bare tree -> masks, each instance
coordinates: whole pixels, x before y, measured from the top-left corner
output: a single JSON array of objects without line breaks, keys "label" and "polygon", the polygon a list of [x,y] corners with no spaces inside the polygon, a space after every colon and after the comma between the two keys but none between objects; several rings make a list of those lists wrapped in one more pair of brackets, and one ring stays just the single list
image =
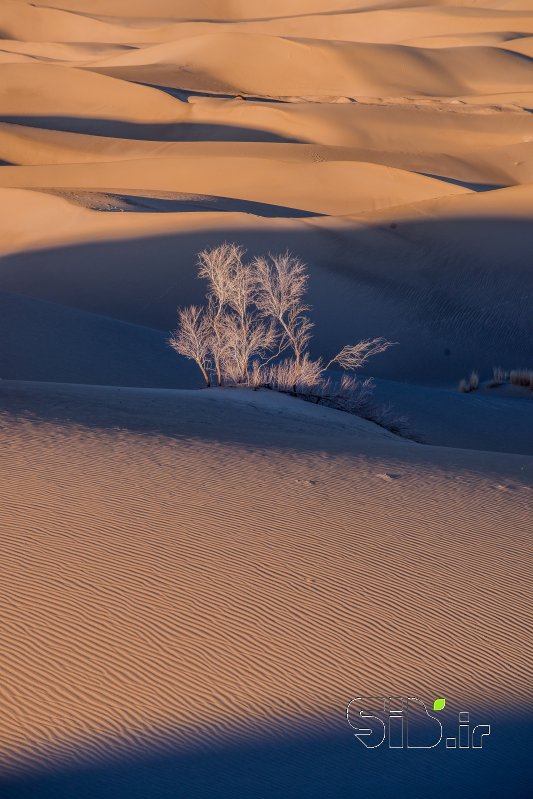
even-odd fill
[{"label": "bare tree", "polygon": [[244,249],[236,244],[224,242],[219,246],[201,251],[198,256],[198,276],[208,281],[209,285],[207,296],[215,298],[217,302],[217,307],[223,308],[229,300],[232,289],[232,279],[238,265],[242,263],[242,258],[244,254]]},{"label": "bare tree", "polygon": [[200,251],[198,258],[198,271],[199,277],[206,279],[208,283],[207,296],[213,336],[213,346],[212,351],[214,365],[217,377],[217,383],[220,387],[223,383],[221,359],[224,349],[223,334],[221,320],[227,306],[236,292],[236,276],[243,266],[242,259],[244,252],[243,248],[235,244],[225,242],[217,247]]},{"label": "bare tree", "polygon": [[[179,325],[169,342],[175,351],[197,362],[208,387],[214,372],[217,384],[244,385],[255,387],[266,386],[282,391],[287,391],[351,412],[367,407],[373,384],[371,380],[358,381],[354,376],[347,374],[363,367],[371,357],[388,349],[392,343],[382,338],[369,339],[343,347],[335,356],[325,363],[322,358],[312,359],[308,350],[313,325],[306,313],[311,309],[304,300],[308,279],[305,265],[289,253],[257,257],[251,262],[244,262],[244,249],[236,244],[224,243],[215,248],[203,250],[198,257],[199,276],[208,281],[207,306],[203,309],[194,306],[179,311]],[[327,376],[327,370],[336,365],[345,372],[340,379]],[[292,356],[280,360],[286,351],[292,351]]]},{"label": "bare tree", "polygon": [[220,360],[223,372],[232,383],[249,383],[250,375],[251,361],[255,356],[261,360],[274,344],[276,339],[275,331],[272,325],[257,319],[250,312],[245,312],[242,316],[228,313],[224,314],[220,317],[220,327],[222,347],[220,354]]},{"label": "bare tree", "polygon": [[264,316],[273,318],[280,328],[280,337],[277,356],[281,355],[288,347],[292,348],[297,367],[301,362],[311,337],[312,322],[305,314],[311,308],[303,300],[308,280],[305,265],[297,258],[286,252],[285,254],[256,257],[253,263],[255,269],[257,282],[256,297],[256,304],[259,310]]},{"label": "bare tree", "polygon": [[187,308],[178,309],[178,327],[169,340],[170,346],[178,353],[196,362],[202,372],[207,388],[211,385],[210,376],[211,360],[213,345],[213,336],[211,320],[205,310],[196,306],[191,306]]},{"label": "bare tree", "polygon": [[[250,321],[256,316],[255,309],[256,278],[251,264],[243,262],[241,253],[241,257],[235,261],[233,269],[230,277],[229,292],[226,302],[228,307],[236,314],[239,319],[243,329],[247,329],[246,316],[250,317]],[[250,313],[253,306],[254,313]]]}]

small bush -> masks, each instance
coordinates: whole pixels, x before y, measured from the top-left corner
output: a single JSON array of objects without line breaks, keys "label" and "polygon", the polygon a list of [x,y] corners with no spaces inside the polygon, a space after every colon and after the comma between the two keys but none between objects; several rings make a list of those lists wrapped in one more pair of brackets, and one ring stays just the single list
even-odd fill
[{"label": "small bush", "polygon": [[503,370],[501,367],[493,367],[493,379],[489,385],[491,387],[496,387],[501,385],[507,383],[528,388],[533,390],[533,369],[516,369],[508,371]]},{"label": "small bush", "polygon": [[[368,407],[373,384],[355,379],[353,373],[364,366],[371,357],[387,350],[393,344],[383,338],[368,339],[344,346],[330,359],[312,359],[308,350],[313,324],[308,315],[310,308],[304,300],[308,277],[305,265],[298,259],[289,254],[261,256],[249,262],[244,261],[244,250],[237,245],[224,243],[218,247],[202,251],[198,256],[199,277],[207,281],[206,305],[202,308],[195,306],[178,310],[178,327],[169,340],[170,346],[179,354],[196,362],[207,386],[244,386],[254,388],[266,387],[300,396],[312,401],[356,413],[364,407]],[[327,377],[328,370],[335,365],[345,372],[339,380],[333,381]]]},{"label": "small bush", "polygon": [[477,390],[479,386],[479,376],[476,371],[472,371],[468,379],[462,379],[459,383],[458,388],[459,392],[464,393],[468,393]]},{"label": "small bush", "polygon": [[509,373],[505,371],[500,367],[493,367],[493,380],[491,385],[500,385],[505,382],[509,380]]},{"label": "small bush", "polygon": [[523,369],[516,370],[512,370],[509,377],[511,384],[525,387],[533,389],[533,370]]}]

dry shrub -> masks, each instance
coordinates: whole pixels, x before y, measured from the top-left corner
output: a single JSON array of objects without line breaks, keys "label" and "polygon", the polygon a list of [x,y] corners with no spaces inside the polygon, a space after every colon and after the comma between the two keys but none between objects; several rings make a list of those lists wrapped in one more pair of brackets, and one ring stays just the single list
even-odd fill
[{"label": "dry shrub", "polygon": [[517,369],[510,371],[509,377],[511,384],[525,387],[533,389],[533,370],[525,369]]},{"label": "dry shrub", "polygon": [[524,368],[507,371],[499,367],[493,367],[493,379],[489,385],[491,387],[495,387],[507,383],[528,388],[533,390],[533,370]]},{"label": "dry shrub", "polygon": [[[371,357],[387,350],[393,344],[381,337],[345,345],[329,360],[311,358],[308,350],[313,324],[307,313],[311,308],[303,301],[309,278],[305,265],[289,253],[258,257],[246,263],[244,249],[236,244],[226,243],[203,251],[198,255],[198,276],[207,281],[206,305],[203,309],[196,306],[178,310],[178,327],[168,341],[176,352],[196,362],[208,387],[214,382],[219,385],[271,388],[354,413],[369,409],[373,385],[371,380],[357,380],[353,373],[364,366]],[[327,370],[335,365],[345,372],[340,378],[333,380],[327,376]]]},{"label": "dry shrub", "polygon": [[459,392],[464,393],[468,393],[477,390],[480,384],[479,375],[477,371],[473,370],[470,375],[469,379],[462,379],[459,383],[458,388]]},{"label": "dry shrub", "polygon": [[505,382],[509,380],[509,373],[504,370],[500,367],[493,367],[493,380],[492,385],[500,385]]}]

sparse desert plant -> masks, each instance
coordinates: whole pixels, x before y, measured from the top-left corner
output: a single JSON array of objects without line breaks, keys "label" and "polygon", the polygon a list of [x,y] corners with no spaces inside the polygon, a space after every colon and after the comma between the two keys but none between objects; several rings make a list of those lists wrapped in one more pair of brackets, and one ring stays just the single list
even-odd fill
[{"label": "sparse desert plant", "polygon": [[212,320],[208,312],[204,309],[194,305],[189,307],[178,310],[178,328],[169,340],[170,346],[179,354],[194,361],[198,365],[208,388],[211,384],[210,374],[211,370],[213,346],[213,337]]},{"label": "sparse desert plant", "polygon": [[218,385],[222,386],[222,360],[224,349],[224,336],[222,319],[227,306],[233,306],[243,299],[237,296],[247,284],[246,278],[242,275],[244,268],[242,261],[243,252],[242,248],[235,244],[223,243],[217,247],[201,251],[198,256],[198,276],[208,281],[208,289],[206,295],[208,303],[210,324],[212,333],[211,352]]},{"label": "sparse desert plant", "polygon": [[458,388],[459,392],[464,393],[468,393],[477,390],[479,387],[480,380],[479,379],[479,375],[477,371],[473,370],[470,375],[469,379],[462,379],[459,383]]},{"label": "sparse desert plant", "polygon": [[253,316],[246,311],[242,316],[236,314],[224,313],[219,320],[219,329],[220,343],[215,348],[222,375],[227,383],[242,384],[248,384],[250,376],[250,365],[253,358],[263,358],[275,342],[275,333],[273,327],[263,320],[253,318]]},{"label": "sparse desert plant", "polygon": [[[206,307],[193,306],[178,310],[178,326],[168,342],[176,352],[196,362],[208,387],[213,384],[256,388],[265,387],[301,396],[312,401],[356,413],[364,408],[370,414],[370,399],[374,384],[369,380],[358,380],[352,373],[364,366],[371,357],[387,350],[393,344],[380,336],[343,346],[338,353],[328,360],[312,358],[308,350],[313,324],[308,315],[310,308],[304,300],[308,277],[305,265],[289,253],[257,257],[250,262],[245,261],[243,248],[235,244],[224,243],[212,249],[203,250],[198,257],[198,276],[207,281]],[[334,380],[327,376],[328,369],[338,366],[345,374]]]},{"label": "sparse desert plant", "polygon": [[511,384],[526,387],[533,389],[533,370],[525,369],[517,369],[511,371],[509,377]]},{"label": "sparse desert plant", "polygon": [[372,378],[359,379],[355,375],[343,374],[340,379],[334,379],[328,378],[305,399],[363,417],[377,424],[382,427],[402,436],[412,438],[409,421],[405,415],[399,413],[390,403],[380,405],[375,403],[373,399],[374,385]]},{"label": "sparse desert plant", "polygon": [[287,254],[263,256],[255,258],[253,264],[256,276],[256,288],[255,301],[259,310],[264,316],[272,318],[279,327],[280,332],[277,356],[290,347],[293,351],[296,364],[300,364],[310,340],[312,322],[305,314],[311,308],[303,302],[303,298],[308,282],[305,266],[299,259]]},{"label": "sparse desert plant", "polygon": [[509,380],[509,373],[504,370],[500,367],[493,367],[493,380],[491,385],[499,385]]},{"label": "sparse desert plant", "polygon": [[331,366],[336,363],[343,369],[347,371],[354,371],[361,368],[365,365],[369,358],[383,352],[389,348],[392,343],[382,338],[365,340],[352,345],[345,345],[338,354],[331,358],[324,368],[326,370]]},{"label": "sparse desert plant", "polygon": [[416,440],[410,428],[409,420],[407,416],[398,412],[391,403],[387,403],[380,406],[371,405],[360,413],[363,417],[398,435]]},{"label": "sparse desert plant", "polygon": [[[486,384],[490,388],[495,388],[506,383],[533,389],[533,369],[516,369],[508,371],[499,366],[493,368],[493,377],[491,381]],[[465,393],[476,390],[479,386],[479,376],[476,371],[472,371],[470,376],[467,380],[462,379],[457,387],[460,392]]]},{"label": "sparse desert plant", "polygon": [[368,409],[373,393],[375,385],[372,378],[358,379],[355,375],[343,374],[340,379],[335,379],[329,378],[321,382],[317,396],[317,402],[339,408],[354,413],[359,413],[364,409]]},{"label": "sparse desert plant", "polygon": [[507,383],[528,388],[533,390],[533,369],[526,369],[524,368],[507,371],[499,367],[493,367],[493,379],[490,383],[489,386],[493,388],[501,385]]},{"label": "sparse desert plant", "polygon": [[323,368],[321,360],[315,361],[310,358],[308,353],[304,353],[299,362],[294,358],[290,358],[270,366],[266,378],[266,385],[277,390],[295,393],[299,392],[309,392],[313,389],[321,384],[322,380]]},{"label": "sparse desert plant", "polygon": [[348,398],[355,408],[361,408],[367,405],[373,394],[375,384],[372,378],[359,379],[353,375],[348,375],[344,374],[341,378],[340,383],[340,395]]}]

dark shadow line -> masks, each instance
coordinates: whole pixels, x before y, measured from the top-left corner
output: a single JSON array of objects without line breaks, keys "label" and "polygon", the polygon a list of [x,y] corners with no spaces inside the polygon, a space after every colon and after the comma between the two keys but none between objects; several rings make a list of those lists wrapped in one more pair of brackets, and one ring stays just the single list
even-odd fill
[{"label": "dark shadow line", "polygon": [[442,182],[462,187],[478,193],[496,190],[509,187],[508,184],[490,184],[474,182],[464,181],[441,175],[431,173],[419,172],[415,172],[415,174],[442,181]]},{"label": "dark shadow line", "polygon": [[185,193],[180,197],[171,197],[132,195],[126,193],[102,192],[87,190],[53,190],[45,192],[64,198],[89,209],[104,213],[202,213],[209,212],[242,213],[268,218],[311,218],[327,215],[307,210],[231,197],[212,195],[199,195]]},{"label": "dark shadow line", "polygon": [[0,122],[42,129],[84,134],[102,137],[138,140],[177,142],[199,142],[203,141],[234,142],[308,143],[303,140],[283,136],[263,130],[232,125],[184,122],[178,121],[174,123],[138,123],[119,120],[87,117],[22,115],[4,115],[0,117]]},{"label": "dark shadow line", "polygon": [[132,83],[161,91],[183,102],[187,103],[190,97],[204,97],[216,99],[240,99],[251,102],[285,104],[290,104],[289,100],[244,94],[240,93],[221,93],[180,89],[159,84],[152,84],[147,82],[131,80]]}]

